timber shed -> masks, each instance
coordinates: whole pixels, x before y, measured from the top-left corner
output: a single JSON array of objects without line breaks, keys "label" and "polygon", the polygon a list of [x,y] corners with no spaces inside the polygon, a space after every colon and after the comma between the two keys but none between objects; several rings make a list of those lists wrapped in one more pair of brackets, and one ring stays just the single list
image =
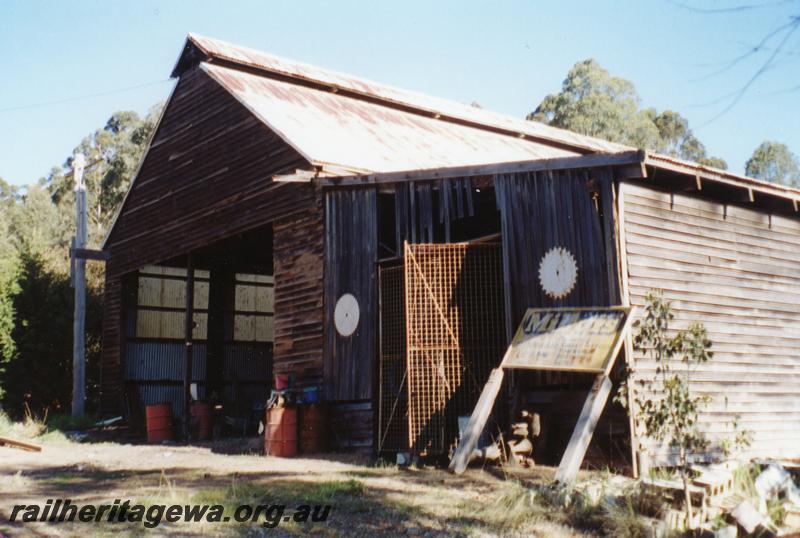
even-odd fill
[{"label": "timber shed", "polygon": [[[171,75],[177,79],[139,169],[103,246],[107,253],[101,397],[102,411],[140,417],[144,404],[170,401],[179,417],[185,408],[185,377],[196,383],[199,398],[217,397],[230,412],[244,417],[267,398],[274,374],[290,374],[298,387],[317,386],[329,406],[337,446],[352,449],[445,453],[457,437],[459,416],[469,415],[492,367],[497,366],[526,307],[643,305],[646,291],[660,288],[673,303],[679,327],[697,319],[707,326],[716,355],[693,376],[695,387],[713,398],[701,426],[721,441],[728,434],[730,417],[754,433],[751,455],[800,456],[800,191],[480,109],[378,84],[191,34]],[[498,415],[502,421],[523,407],[541,413],[544,429],[536,461],[559,460],[593,378],[582,373],[514,372]],[[640,449],[665,457],[668,453],[632,432],[624,411],[607,404],[588,454],[588,462],[633,464]],[[569,285],[555,290],[540,275],[544,256],[555,253],[574,267]],[[616,367],[631,363],[639,376],[653,367],[628,344]]]}]

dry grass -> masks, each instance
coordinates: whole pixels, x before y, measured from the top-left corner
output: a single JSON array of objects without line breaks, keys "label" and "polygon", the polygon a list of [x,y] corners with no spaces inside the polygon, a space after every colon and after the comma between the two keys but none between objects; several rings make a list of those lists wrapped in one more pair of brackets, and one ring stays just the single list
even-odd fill
[{"label": "dry grass", "polygon": [[26,407],[23,421],[12,421],[5,412],[0,411],[0,436],[23,440],[32,440],[44,443],[61,444],[70,442],[63,431],[85,428],[94,424],[95,420],[91,417],[85,417],[76,419],[68,415],[49,415],[47,411],[37,415]]},{"label": "dry grass", "polygon": [[[37,454],[0,448],[0,456],[9,466],[0,466],[0,531],[13,535],[35,532],[44,535],[138,536],[153,532],[141,523],[59,525],[57,530],[48,524],[4,526],[11,503],[40,503],[49,498],[69,498],[80,504],[109,504],[115,499],[127,499],[145,506],[177,504],[221,505],[228,516],[240,505],[283,504],[289,511],[302,504],[332,506],[330,517],[325,523],[299,523],[289,520],[270,530],[256,523],[186,523],[162,524],[156,531],[165,536],[256,536],[266,533],[279,536],[313,535],[330,536],[539,536],[543,537],[582,536],[642,536],[643,520],[639,515],[648,503],[632,493],[619,502],[606,502],[605,485],[598,500],[574,490],[550,488],[552,469],[540,467],[511,479],[508,473],[493,474],[474,469],[459,477],[439,469],[402,469],[390,464],[370,464],[345,455],[329,455],[322,459],[281,459],[250,455],[228,455],[212,447],[74,443],[63,436],[51,419],[32,417],[16,425],[0,414],[0,431],[43,443],[43,452]],[[582,473],[583,478],[603,483],[612,477],[601,473]]]}]

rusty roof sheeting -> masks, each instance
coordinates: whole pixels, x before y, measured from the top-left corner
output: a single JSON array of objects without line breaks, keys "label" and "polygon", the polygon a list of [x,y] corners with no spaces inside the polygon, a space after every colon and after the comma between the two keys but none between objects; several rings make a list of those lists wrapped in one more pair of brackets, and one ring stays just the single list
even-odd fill
[{"label": "rusty roof sheeting", "polygon": [[233,95],[257,117],[312,163],[323,167],[327,165],[356,172],[386,172],[410,169],[429,169],[451,166],[574,156],[578,153],[516,137],[436,119],[336,93],[299,85],[209,63],[202,63],[201,68]]},{"label": "rusty roof sheeting", "polygon": [[431,116],[440,116],[442,120],[449,118],[473,124],[477,127],[500,130],[531,137],[540,141],[570,147],[577,151],[611,153],[636,149],[631,147],[553,127],[537,122],[500,114],[476,107],[390,86],[360,78],[285,59],[259,51],[234,45],[223,41],[189,33],[188,41],[194,44],[211,60],[218,59],[249,67],[269,73],[326,86],[332,89],[342,90],[368,98],[383,101],[389,104],[410,108]]},{"label": "rusty roof sheeting", "polygon": [[758,179],[690,161],[667,155],[646,151],[645,163],[655,166],[673,165],[683,169],[688,173],[692,171],[710,179],[726,180],[744,187],[752,187],[772,194],[781,195],[794,200],[800,200],[800,188],[790,186]]}]

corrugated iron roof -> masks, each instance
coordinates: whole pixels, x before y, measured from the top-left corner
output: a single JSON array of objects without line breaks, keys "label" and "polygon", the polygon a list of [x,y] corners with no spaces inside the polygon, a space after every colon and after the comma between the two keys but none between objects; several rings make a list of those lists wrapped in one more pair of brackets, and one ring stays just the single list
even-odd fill
[{"label": "corrugated iron roof", "polygon": [[226,89],[256,116],[313,164],[355,171],[385,172],[409,169],[428,169],[450,166],[571,156],[579,153],[514,137],[383,106],[376,103],[291,83],[204,62],[200,67]]},{"label": "corrugated iron roof", "polygon": [[771,194],[783,194],[792,199],[800,199],[800,188],[793,187],[781,184],[758,179],[709,166],[662,154],[647,151],[645,163],[657,166],[675,165],[688,171],[694,171],[712,179],[715,178],[729,180],[738,184],[744,187],[751,187],[768,190]]},{"label": "corrugated iron roof", "polygon": [[196,46],[210,62],[226,62],[246,67],[265,74],[323,87],[329,91],[337,91],[356,98],[361,97],[369,101],[407,110],[412,113],[422,114],[439,120],[444,123],[451,121],[467,124],[476,128],[500,132],[507,136],[529,138],[539,142],[582,153],[612,153],[634,149],[630,147],[561,129],[536,122],[492,112],[481,108],[397,88],[356,77],[281,58],[273,55],[194,34],[189,34],[187,43]]}]

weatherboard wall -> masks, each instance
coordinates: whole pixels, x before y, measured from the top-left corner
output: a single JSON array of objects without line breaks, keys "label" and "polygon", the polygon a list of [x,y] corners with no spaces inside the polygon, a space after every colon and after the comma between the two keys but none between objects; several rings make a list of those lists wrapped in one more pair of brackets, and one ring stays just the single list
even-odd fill
[{"label": "weatherboard wall", "polygon": [[141,167],[106,243],[106,248],[114,260],[112,277],[205,246],[234,234],[258,227],[301,211],[313,204],[314,194],[310,185],[272,182],[272,176],[310,166],[300,154],[272,132],[222,87],[201,70],[195,68],[181,77],[166,107]]},{"label": "weatherboard wall", "polygon": [[[738,415],[739,429],[752,431],[753,441],[747,453],[753,456],[800,456],[800,220],[703,199],[699,196],[666,192],[625,182],[620,188],[620,200],[625,286],[631,305],[644,307],[647,290],[660,289],[673,306],[675,328],[686,328],[690,322],[702,322],[708,330],[714,355],[710,361],[698,367],[691,375],[691,384],[696,393],[710,396],[713,400],[701,414],[700,426],[717,445],[732,438],[731,421]],[[634,363],[637,379],[653,378],[655,364],[640,352],[635,352]],[[660,460],[669,452],[646,438],[643,445]]]},{"label": "weatherboard wall", "polygon": [[[276,287],[276,306],[284,308],[275,314],[276,334],[285,335],[301,330],[305,333],[303,343],[276,342],[276,368],[286,369],[289,362],[312,364],[321,373],[321,290],[313,291],[314,286],[321,287],[321,217],[317,217],[316,228],[301,227],[305,234],[289,229],[320,210],[313,186],[306,184],[273,182],[272,176],[310,166],[300,154],[270,130],[223,88],[199,68],[182,74],[168,102],[141,166],[106,242],[105,248],[109,253],[106,275],[101,384],[101,411],[111,414],[121,410],[125,372],[124,315],[122,300],[122,281],[141,267],[174,258],[252,229],[275,223]],[[304,288],[318,298],[296,304],[288,299],[295,290]],[[296,322],[306,323],[302,329],[286,328]]]}]

